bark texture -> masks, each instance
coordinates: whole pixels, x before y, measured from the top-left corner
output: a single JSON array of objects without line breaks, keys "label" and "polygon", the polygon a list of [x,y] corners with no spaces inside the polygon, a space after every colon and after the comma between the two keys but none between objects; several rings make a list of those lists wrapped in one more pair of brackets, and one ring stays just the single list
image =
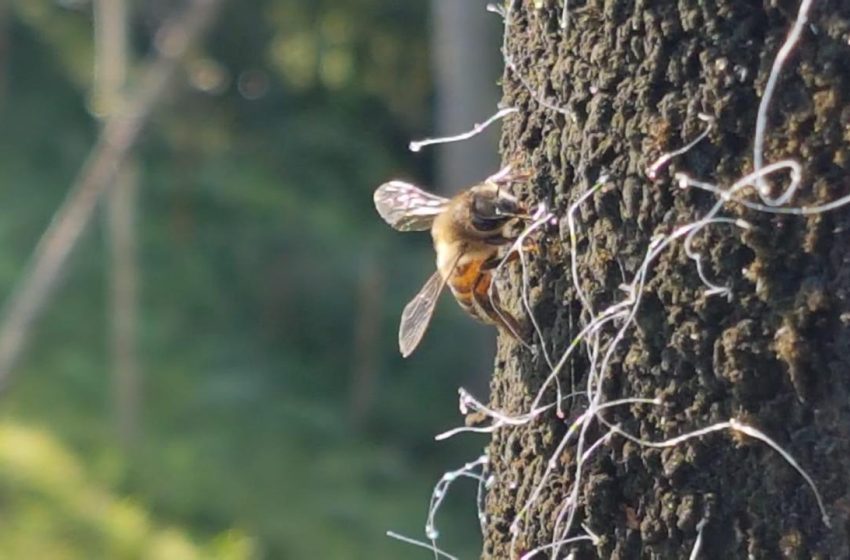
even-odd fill
[{"label": "bark texture", "polygon": [[[615,436],[584,465],[577,519],[600,537],[598,542],[563,547],[559,558],[689,558],[700,521],[706,521],[700,558],[850,558],[850,206],[816,216],[774,216],[730,205],[723,214],[748,220],[751,230],[712,225],[696,238],[708,278],[731,289],[731,297],[707,296],[694,264],[677,242],[656,261],[633,327],[615,353],[602,388],[606,400],[627,397],[663,397],[664,405],[622,407],[606,411],[606,418],[641,438],[661,440],[733,418],[757,427],[791,453],[814,480],[823,496],[833,527],[825,527],[810,487],[776,451],[754,439],[724,430],[666,449],[645,448]],[[521,110],[506,122],[502,148],[505,161],[535,172],[524,196],[530,201],[546,201],[558,216],[604,172],[611,178],[580,208],[578,244],[579,281],[598,311],[624,298],[618,286],[634,275],[654,234],[694,221],[716,202],[712,194],[679,189],[671,177],[675,170],[726,187],[753,169],[752,145],[759,101],[773,62],[797,14],[798,2],[608,1],[571,2],[568,30],[557,25],[562,3],[509,0],[511,9],[506,48],[516,68],[504,74],[505,102]],[[850,1],[814,2],[807,25],[780,78],[769,114],[765,162],[793,157],[803,165],[804,180],[794,205],[815,205],[850,193]],[[577,399],[561,421],[551,412],[529,425],[496,431],[488,452],[495,481],[486,500],[485,558],[507,559],[551,541],[555,519],[574,477],[572,445],[555,458],[553,474],[525,521],[513,551],[509,526],[537,483],[568,424],[586,405]],[[547,342],[560,354],[589,317],[581,315],[571,275],[565,220],[547,232],[539,254],[530,258],[530,298]],[[549,370],[540,355],[501,337],[491,396],[493,408],[524,413]],[[663,153],[681,147],[705,129],[698,112],[717,119],[709,136],[651,181],[644,170]],[[561,375],[562,385],[584,388],[587,360],[583,352]],[[513,271],[513,292],[502,296],[518,310],[520,276]],[[570,117],[540,106],[543,98],[571,111]],[[589,432],[595,438],[605,432],[596,423]]]}]

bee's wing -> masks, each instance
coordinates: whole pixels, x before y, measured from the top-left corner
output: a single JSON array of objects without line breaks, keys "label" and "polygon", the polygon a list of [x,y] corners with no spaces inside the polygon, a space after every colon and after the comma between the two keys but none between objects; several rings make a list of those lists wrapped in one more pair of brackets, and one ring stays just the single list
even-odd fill
[{"label": "bee's wing", "polygon": [[418,293],[405,307],[402,314],[399,333],[399,346],[402,356],[406,358],[412,353],[421,340],[428,326],[439,296],[446,283],[447,282],[437,270],[429,279]]},{"label": "bee's wing", "polygon": [[379,186],[374,193],[374,200],[377,211],[385,221],[395,229],[401,231],[417,231],[430,229],[434,219],[438,215],[445,209],[450,200],[427,192],[411,184],[400,181],[390,181]]}]

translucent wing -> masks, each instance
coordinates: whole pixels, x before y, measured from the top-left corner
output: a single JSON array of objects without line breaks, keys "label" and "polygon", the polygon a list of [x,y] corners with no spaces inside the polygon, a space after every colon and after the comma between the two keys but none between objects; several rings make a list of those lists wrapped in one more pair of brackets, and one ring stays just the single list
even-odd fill
[{"label": "translucent wing", "polygon": [[434,219],[438,215],[444,210],[449,200],[445,198],[427,192],[411,184],[399,181],[390,181],[379,186],[374,193],[374,200],[377,211],[385,221],[395,229],[401,231],[418,231],[430,229]]},{"label": "translucent wing", "polygon": [[413,352],[423,337],[429,323],[439,296],[446,282],[437,270],[430,278],[419,292],[405,307],[402,314],[399,333],[399,345],[402,356],[407,357]]}]

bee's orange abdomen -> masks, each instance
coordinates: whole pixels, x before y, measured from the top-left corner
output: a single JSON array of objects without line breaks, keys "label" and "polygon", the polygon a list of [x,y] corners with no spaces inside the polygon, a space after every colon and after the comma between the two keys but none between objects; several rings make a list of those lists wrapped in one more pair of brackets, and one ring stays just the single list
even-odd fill
[{"label": "bee's orange abdomen", "polygon": [[499,326],[515,338],[522,340],[522,325],[508,313],[497,308],[499,299],[497,293],[491,294],[492,274],[491,270],[483,268],[484,260],[471,260],[456,267],[453,274],[448,278],[447,283],[460,306],[472,317],[484,323]]},{"label": "bee's orange abdomen", "polygon": [[447,283],[453,294],[458,302],[465,311],[475,316],[472,307],[472,301],[474,285],[479,275],[480,263],[471,261],[457,267],[452,275],[448,279]]},{"label": "bee's orange abdomen", "polygon": [[457,266],[448,281],[450,288],[454,291],[463,293],[467,293],[472,291],[480,274],[481,261],[470,261]]},{"label": "bee's orange abdomen", "polygon": [[487,299],[491,280],[490,272],[481,270],[482,261],[475,260],[459,265],[447,282],[455,298],[463,309],[473,317],[485,323],[494,323],[490,311],[480,309],[480,302]]}]

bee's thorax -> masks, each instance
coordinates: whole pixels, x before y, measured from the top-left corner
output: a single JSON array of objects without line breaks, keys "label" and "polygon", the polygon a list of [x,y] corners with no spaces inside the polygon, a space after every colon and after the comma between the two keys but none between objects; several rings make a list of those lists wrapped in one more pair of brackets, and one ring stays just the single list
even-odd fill
[{"label": "bee's thorax", "polygon": [[471,231],[462,214],[465,209],[453,203],[447,210],[436,218],[431,231],[436,255],[437,267],[444,278],[448,278],[452,273],[452,267],[461,267],[472,261],[484,261],[495,255],[498,250],[498,245],[487,241],[493,234],[486,236]]}]

